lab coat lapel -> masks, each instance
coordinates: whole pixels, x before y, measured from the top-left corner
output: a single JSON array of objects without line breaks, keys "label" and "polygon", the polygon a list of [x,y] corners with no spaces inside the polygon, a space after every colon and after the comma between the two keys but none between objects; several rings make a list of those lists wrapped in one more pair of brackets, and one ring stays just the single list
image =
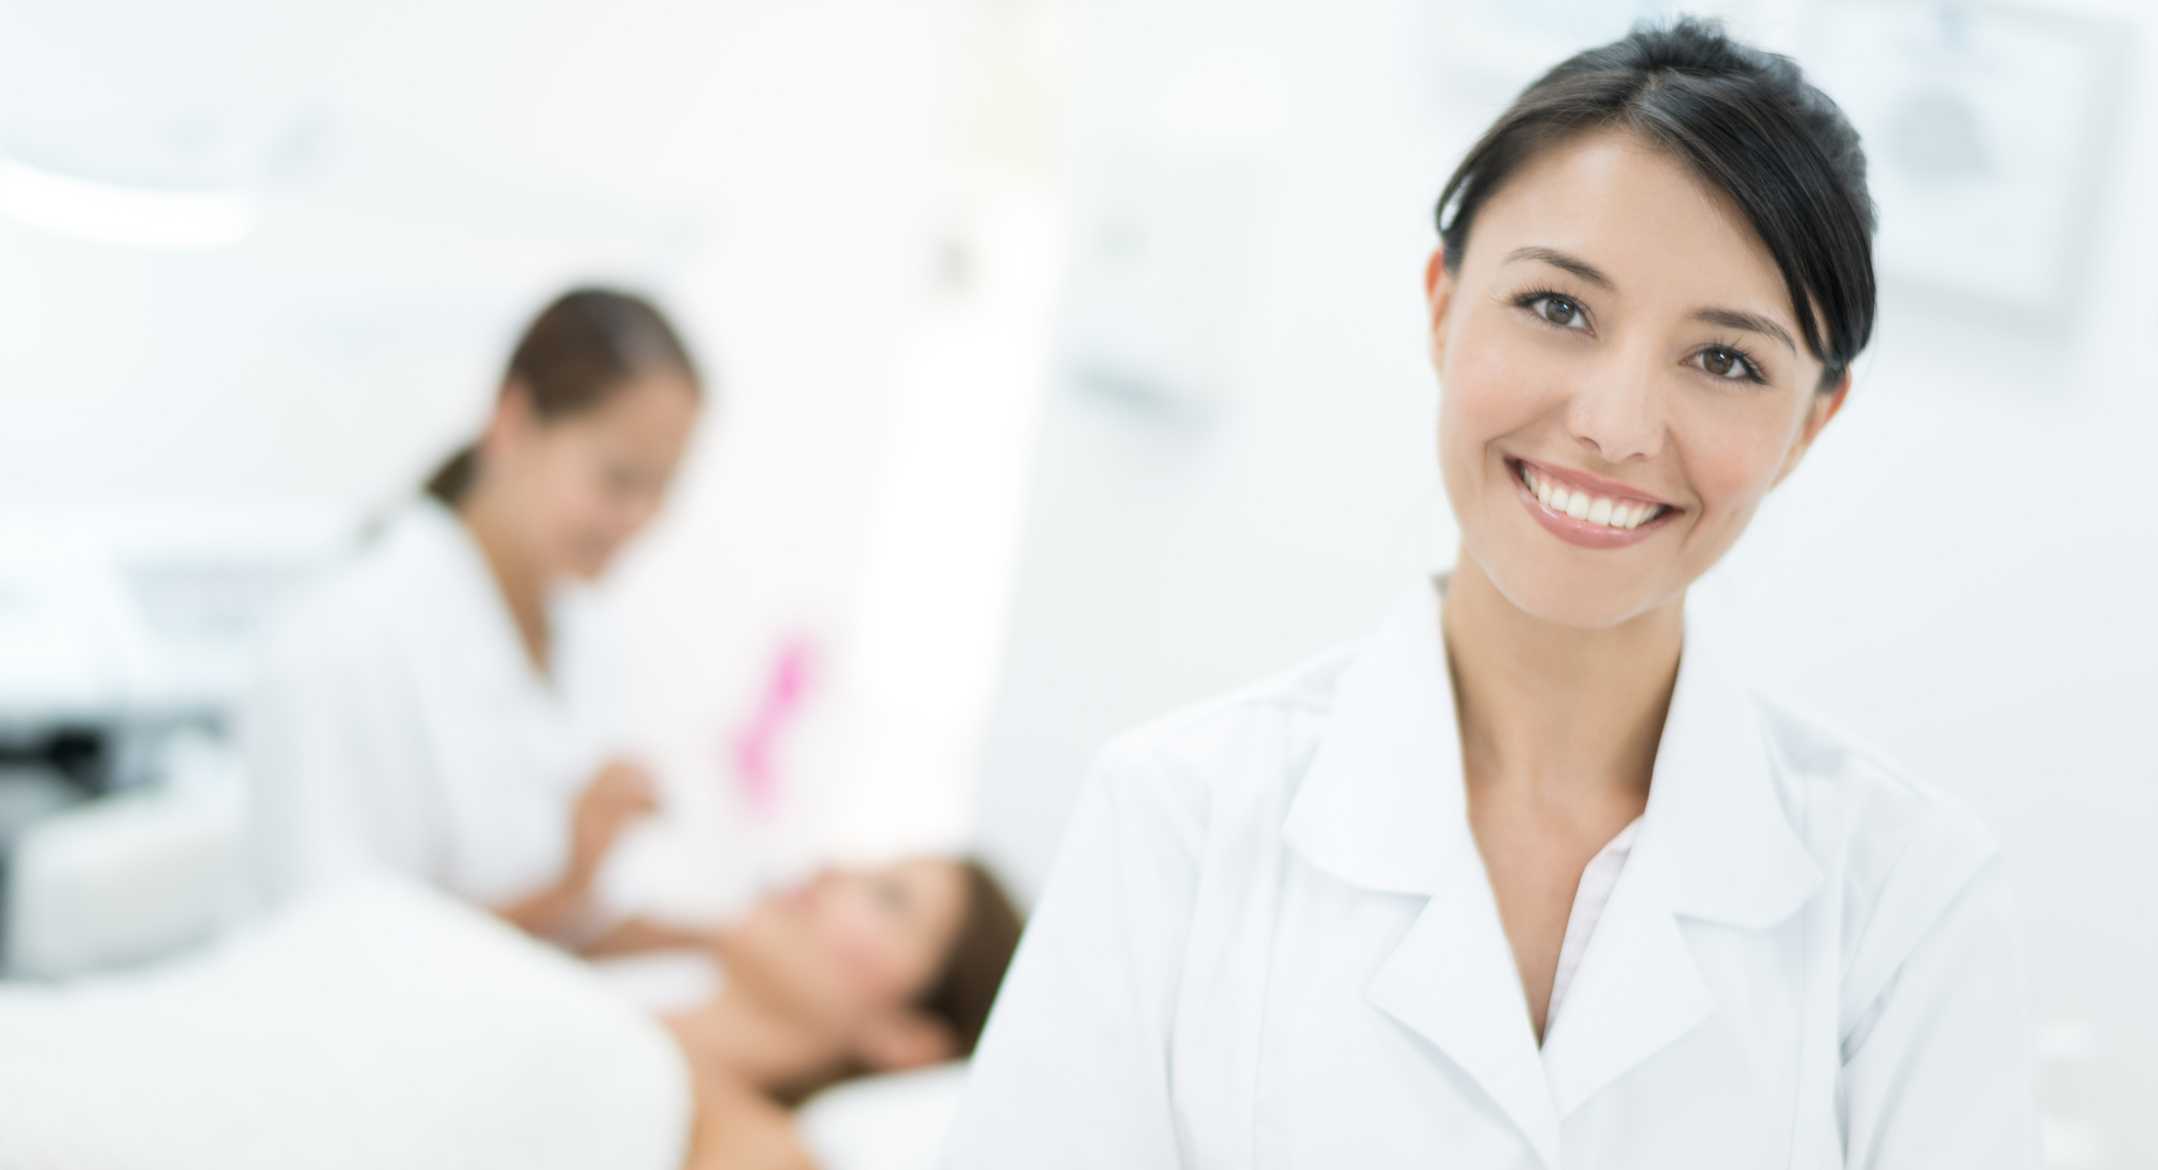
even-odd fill
[{"label": "lab coat lapel", "polygon": [[1480,869],[1464,872],[1444,890],[1430,898],[1403,939],[1380,965],[1366,992],[1372,1003],[1431,1043],[1472,1078],[1513,1123],[1547,1167],[1558,1166],[1558,1114],[1537,1049],[1520,980],[1485,877]]},{"label": "lab coat lapel", "polygon": [[1597,1092],[1686,1035],[1712,1014],[1716,1007],[1672,908],[1669,874],[1662,855],[1650,847],[1645,838],[1628,859],[1571,984],[1561,1012],[1549,1022],[1542,1059],[1558,1116],[1564,1118]]},{"label": "lab coat lapel", "polygon": [[1557,1165],[1557,1117],[1538,1054],[1516,968],[1466,819],[1456,718],[1434,590],[1427,584],[1406,596],[1345,668],[1322,740],[1284,822],[1284,838],[1301,857],[1338,879],[1382,895],[1421,897],[1425,902],[1407,931],[1378,964],[1366,988],[1369,1002],[1432,1045],[1470,1078],[1512,1122],[1547,1166]]},{"label": "lab coat lapel", "polygon": [[1785,918],[1808,899],[1820,883],[1820,871],[1795,835],[1779,799],[1766,740],[1751,704],[1717,666],[1712,647],[1689,619],[1682,660],[1655,765],[1643,824],[1557,1018],[1546,1035],[1544,1061],[1560,1118],[1691,1031],[1719,1007],[1694,960],[1682,919],[1699,918],[1744,928],[1766,928]]}]

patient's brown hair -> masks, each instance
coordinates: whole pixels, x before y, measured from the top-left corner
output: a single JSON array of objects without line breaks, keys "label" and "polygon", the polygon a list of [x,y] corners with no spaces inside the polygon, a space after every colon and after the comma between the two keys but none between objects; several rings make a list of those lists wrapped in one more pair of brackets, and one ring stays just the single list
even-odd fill
[{"label": "patient's brown hair", "polygon": [[971,1054],[980,1038],[999,987],[1017,945],[1024,921],[1013,901],[984,863],[968,858],[959,863],[965,884],[965,906],[961,924],[942,970],[919,1006],[951,1029],[960,1055]]}]

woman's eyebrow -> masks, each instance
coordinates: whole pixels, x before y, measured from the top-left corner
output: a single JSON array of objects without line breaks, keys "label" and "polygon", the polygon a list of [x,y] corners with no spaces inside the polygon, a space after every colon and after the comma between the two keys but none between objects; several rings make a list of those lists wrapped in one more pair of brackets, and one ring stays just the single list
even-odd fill
[{"label": "woman's eyebrow", "polygon": [[1710,307],[1696,310],[1692,315],[1693,319],[1704,323],[1763,334],[1779,341],[1796,356],[1797,348],[1789,332],[1774,321],[1758,314],[1725,308]]},{"label": "woman's eyebrow", "polygon": [[1555,249],[1539,246],[1525,246],[1513,250],[1507,254],[1504,263],[1510,263],[1519,260],[1539,261],[1564,270],[1589,283],[1607,290],[1616,291],[1615,282],[1599,269],[1587,261]]}]

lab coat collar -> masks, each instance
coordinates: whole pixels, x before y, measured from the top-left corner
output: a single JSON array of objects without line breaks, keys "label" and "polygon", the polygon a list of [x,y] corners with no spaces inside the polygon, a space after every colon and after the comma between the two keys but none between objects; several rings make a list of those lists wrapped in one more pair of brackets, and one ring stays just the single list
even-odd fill
[{"label": "lab coat collar", "polygon": [[1560,1122],[1593,1094],[1693,1029],[1716,1010],[1678,918],[1683,914],[1748,927],[1769,926],[1800,906],[1822,879],[1781,811],[1764,742],[1746,699],[1723,679],[1690,623],[1643,824],[1565,1006],[1537,1048],[1515,962],[1468,822],[1453,699],[1435,597],[1427,584],[1406,595],[1345,668],[1322,739],[1283,825],[1287,845],[1315,867],[1374,892],[1426,898],[1413,923],[1378,963],[1366,988],[1370,1002],[1441,1050],[1501,1108],[1546,1166],[1558,1166]]},{"label": "lab coat collar", "polygon": [[[493,674],[501,686],[527,689],[548,696],[559,695],[557,672],[534,661],[479,539],[452,507],[424,493],[402,512],[387,536],[396,546],[390,555],[423,566],[427,596],[406,598],[405,602],[455,616],[453,621],[427,624],[424,636],[430,640],[453,639],[448,645],[470,661],[501,665]],[[574,635],[569,590],[557,586],[546,598],[552,654],[558,662]]]},{"label": "lab coat collar", "polygon": [[1822,871],[1801,840],[1784,805],[1765,728],[1755,701],[1718,662],[1716,646],[1688,613],[1681,662],[1654,769],[1643,828],[1644,836],[1660,837],[1673,867],[1673,909],[1686,916],[1755,929],[1771,927],[1787,918],[1809,900],[1824,880]]},{"label": "lab coat collar", "polygon": [[1443,887],[1456,855],[1473,847],[1468,829],[1455,708],[1433,584],[1407,591],[1355,652],[1339,681],[1320,743],[1288,811],[1283,831],[1289,846],[1319,868],[1354,885],[1372,890],[1428,895]]},{"label": "lab coat collar", "polygon": [[[1426,581],[1402,596],[1345,667],[1321,741],[1283,824],[1289,847],[1323,870],[1362,888],[1427,896],[1445,888],[1461,855],[1477,858],[1468,826],[1455,707],[1433,584]],[[1821,881],[1821,872],[1797,837],[1778,795],[1767,742],[1752,702],[1723,672],[1710,645],[1689,613],[1681,663],[1654,768],[1638,852],[1662,853],[1674,912],[1754,929],[1775,925],[1807,901]]]}]

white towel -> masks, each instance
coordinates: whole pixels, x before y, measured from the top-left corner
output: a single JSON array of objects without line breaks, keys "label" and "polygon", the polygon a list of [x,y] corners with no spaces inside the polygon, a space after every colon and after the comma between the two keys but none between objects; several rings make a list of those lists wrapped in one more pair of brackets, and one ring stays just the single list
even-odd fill
[{"label": "white towel", "polygon": [[679,1170],[692,1113],[685,1067],[666,1032],[575,962],[479,913],[414,887],[368,882],[323,895],[207,953],[143,973],[96,977],[60,986],[0,985],[0,1170],[424,1170]]}]

